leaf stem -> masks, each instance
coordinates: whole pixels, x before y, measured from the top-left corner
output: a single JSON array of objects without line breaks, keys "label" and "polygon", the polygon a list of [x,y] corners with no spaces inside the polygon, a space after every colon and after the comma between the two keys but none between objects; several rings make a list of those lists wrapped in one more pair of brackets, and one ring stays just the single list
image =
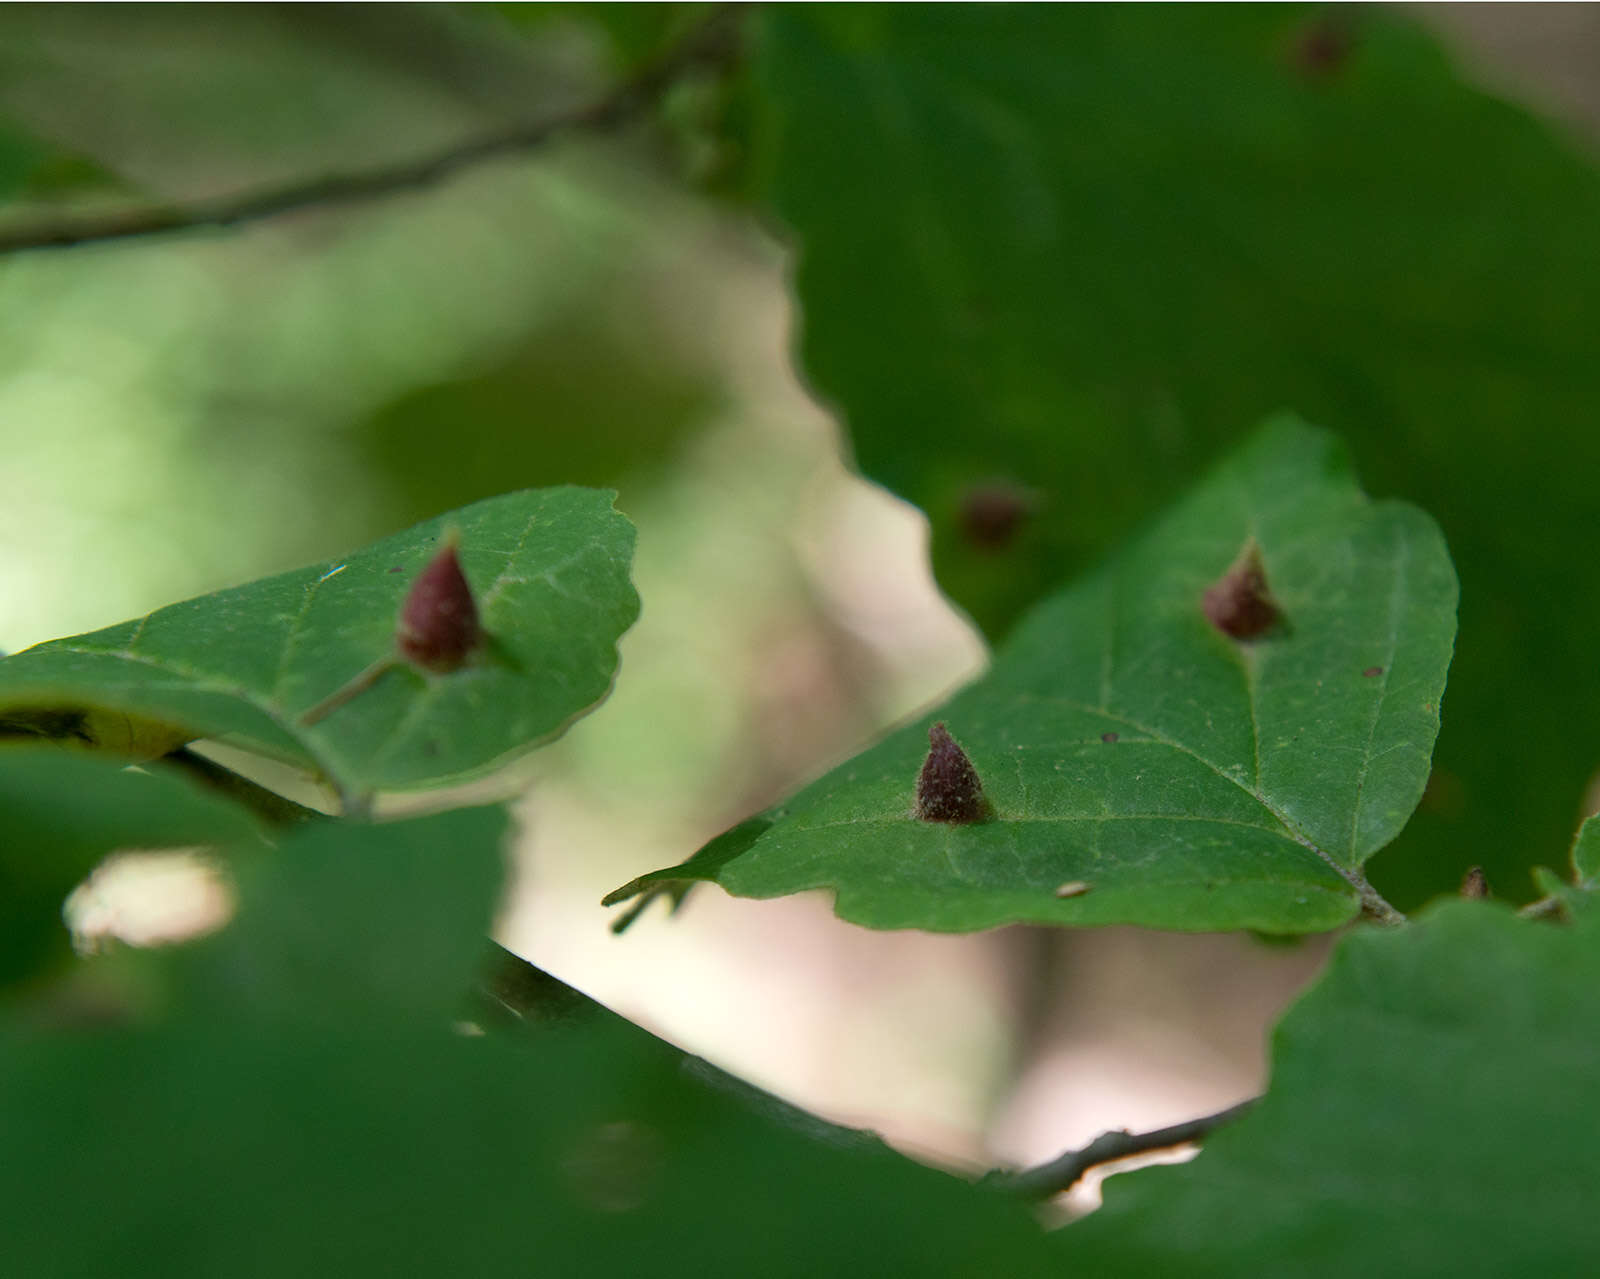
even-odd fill
[{"label": "leaf stem", "polygon": [[400,664],[398,658],[390,654],[375,661],[333,692],[299,716],[299,722],[302,727],[312,727],[371,687],[392,668]]},{"label": "leaf stem", "polygon": [[1048,1162],[1029,1169],[991,1172],[981,1180],[982,1185],[1022,1198],[1043,1199],[1068,1191],[1093,1167],[1151,1151],[1197,1142],[1216,1129],[1238,1118],[1254,1106],[1260,1098],[1251,1098],[1220,1111],[1140,1134],[1117,1130],[1105,1132],[1082,1148],[1068,1151]]}]

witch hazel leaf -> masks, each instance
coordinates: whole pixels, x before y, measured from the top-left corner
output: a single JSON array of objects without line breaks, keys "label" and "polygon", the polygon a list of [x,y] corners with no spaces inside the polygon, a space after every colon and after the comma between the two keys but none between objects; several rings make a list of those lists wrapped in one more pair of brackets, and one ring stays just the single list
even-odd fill
[{"label": "witch hazel leaf", "polygon": [[617,665],[616,641],[638,616],[638,600],[628,576],[635,532],[608,492],[568,487],[509,493],[439,517],[345,557],[171,606],[138,621],[42,645],[0,660],[0,732],[19,722],[41,737],[40,724],[157,723],[168,728],[163,741],[215,737],[310,768],[347,794],[436,786],[484,773],[553,737],[608,694]]},{"label": "witch hazel leaf", "polygon": [[[1442,537],[1428,516],[1400,502],[1367,500],[1335,438],[1289,417],[1273,420],[1169,513],[1089,576],[1041,603],[1020,626],[984,677],[767,813],[735,853],[645,875],[611,898],[709,879],[737,895],[765,898],[813,889],[831,890],[840,916],[873,927],[960,931],[1024,922],[1304,933],[1334,928],[1361,910],[1387,911],[1362,876],[1363,863],[1401,830],[1426,784],[1455,628],[1456,580]],[[931,810],[973,812],[981,795],[983,820],[931,819]],[[1230,580],[1226,627],[1208,591]],[[959,726],[958,747],[940,724]]]}]

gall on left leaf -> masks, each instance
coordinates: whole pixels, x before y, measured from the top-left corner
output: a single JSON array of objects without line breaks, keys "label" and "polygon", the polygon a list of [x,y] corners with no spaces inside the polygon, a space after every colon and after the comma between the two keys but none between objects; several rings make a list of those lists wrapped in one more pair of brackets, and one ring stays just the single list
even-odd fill
[{"label": "gall on left leaf", "polygon": [[405,659],[423,669],[437,674],[457,670],[482,643],[484,636],[472,590],[461,567],[458,554],[459,534],[451,529],[435,556],[415,579],[403,603],[395,634],[396,648]]}]

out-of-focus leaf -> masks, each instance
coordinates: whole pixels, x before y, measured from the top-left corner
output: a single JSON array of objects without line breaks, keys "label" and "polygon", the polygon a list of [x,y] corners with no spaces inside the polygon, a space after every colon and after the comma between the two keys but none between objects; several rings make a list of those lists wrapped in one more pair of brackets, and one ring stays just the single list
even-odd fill
[{"label": "out-of-focus leaf", "polygon": [[114,851],[202,846],[233,847],[259,843],[255,825],[245,811],[173,775],[134,772],[111,760],[29,745],[0,745],[0,986],[39,974],[71,953],[70,938],[61,914],[64,898],[103,858]]},{"label": "out-of-focus leaf", "polygon": [[[361,426],[362,451],[385,476],[408,518],[477,500],[510,487],[562,483],[620,487],[643,473],[666,465],[712,407],[712,391],[689,371],[628,347],[651,335],[619,332],[598,316],[561,312],[552,323],[540,324],[510,358],[492,369],[457,380],[416,390],[387,406]],[[441,437],[461,441],[460,454],[448,468],[432,464]]]},{"label": "out-of-focus leaf", "polygon": [[269,858],[241,868],[236,877],[241,906],[230,927],[181,955],[180,970],[187,975],[185,997],[197,1007],[226,1010],[231,1016],[303,1024],[377,1021],[399,1015],[434,1014],[441,1025],[461,1005],[479,966],[505,868],[502,848],[510,823],[503,808],[464,808],[414,820],[374,824],[320,823],[299,828]]},{"label": "out-of-focus leaf", "polygon": [[[996,637],[1028,604],[1162,502],[1245,424],[1287,406],[1346,435],[1373,491],[1405,493],[1439,518],[1464,580],[1463,639],[1434,789],[1406,840],[1414,856],[1384,859],[1378,885],[1405,902],[1451,888],[1474,861],[1511,894],[1526,888],[1530,851],[1559,842],[1595,758],[1592,725],[1599,721],[1600,561],[1593,553],[1600,375],[1590,336],[1600,328],[1600,175],[1545,125],[1464,85],[1430,40],[1386,12],[1255,6],[985,6],[775,7],[760,15],[751,174],[795,233],[805,372],[845,419],[862,470],[929,512],[938,579]],[[972,504],[1010,488],[1025,514],[998,543]]]},{"label": "out-of-focus leaf", "polygon": [[1106,1276],[1286,1274],[1333,1277],[1361,1273],[1425,1276],[1587,1273],[1600,1246],[1600,1223],[1588,1192],[1600,1130],[1591,1096],[1600,1023],[1600,929],[1588,913],[1570,928],[1519,920],[1486,903],[1450,903],[1405,930],[1359,930],[1345,938],[1324,978],[1286,1017],[1275,1035],[1271,1090],[1249,1115],[1210,1136],[1196,1161],[1114,1177],[1104,1186],[1104,1207],[1057,1237],[1065,1268]]},{"label": "out-of-focus leaf", "polygon": [[632,73],[671,47],[673,42],[710,12],[713,6],[706,3],[499,3],[489,6],[498,14],[530,32],[543,32],[554,22],[576,22],[594,27],[603,35],[622,73]]},{"label": "out-of-focus leaf", "polygon": [[214,6],[182,14],[147,5],[95,11],[63,6],[9,6],[0,12],[0,108],[22,126],[104,166],[155,197],[201,196],[400,161],[533,113],[563,109],[594,92],[588,78],[562,56],[450,6],[412,6],[383,12],[343,6]]},{"label": "out-of-focus leaf", "polygon": [[0,1094],[8,1156],[0,1166],[0,1213],[10,1266],[37,1279],[117,1273],[248,1279],[294,1273],[366,1276],[461,1274],[812,1276],[820,1274],[1049,1275],[1049,1241],[1026,1210],[874,1145],[837,1149],[792,1132],[682,1075],[678,1053],[619,1023],[580,1032],[547,1032],[530,1043],[356,1027],[326,1037],[284,1036],[276,1028],[188,1023],[157,1032],[60,1039],[0,1033]]},{"label": "out-of-focus leaf", "polygon": [[468,983],[494,901],[505,817],[493,810],[463,810],[412,822],[305,830],[241,879],[238,921],[217,938],[161,956],[180,975],[171,1020],[139,1030],[65,1035],[0,1024],[0,1224],[9,1268],[39,1279],[110,1274],[200,1276],[518,1274],[735,1276],[857,1274],[1049,1275],[1049,1243],[1026,1209],[903,1158],[864,1134],[823,1142],[687,1071],[682,1054],[608,1014],[486,1037],[452,1033],[447,1014]]},{"label": "out-of-focus leaf", "polygon": [[[941,708],[821,778],[730,845],[716,840],[698,860],[642,878],[612,897],[709,878],[736,894],[763,898],[815,888],[834,889],[840,916],[865,925],[965,931],[1019,921],[1301,932],[1333,928],[1356,912],[1361,865],[1400,831],[1423,792],[1454,635],[1456,583],[1442,536],[1424,513],[1398,502],[1370,503],[1357,488],[1343,452],[1327,434],[1281,419],[1219,468],[1177,509],[1084,581],[1039,605],[998,654],[992,671]],[[933,719],[945,722],[976,768],[993,816],[969,825],[917,819],[912,796]],[[1257,545],[1281,623],[1252,641],[1231,639],[1208,621],[1201,597],[1249,541]]]},{"label": "out-of-focus leaf", "polygon": [[48,155],[46,148],[5,122],[0,121],[0,201],[11,199],[26,187]]},{"label": "out-of-focus leaf", "polygon": [[[574,487],[512,493],[436,518],[343,558],[164,608],[139,621],[40,645],[0,661],[0,725],[48,727],[52,715],[80,725],[86,711],[172,726],[179,736],[216,737],[309,766],[346,791],[427,787],[486,771],[554,736],[607,694],[617,665],[616,640],[637,617],[638,601],[628,576],[634,532],[606,493]],[[396,618],[411,582],[432,557],[445,528],[460,530],[459,555],[489,640],[465,667],[447,674],[427,674],[401,662],[345,705],[308,726],[301,717],[394,649]]]}]

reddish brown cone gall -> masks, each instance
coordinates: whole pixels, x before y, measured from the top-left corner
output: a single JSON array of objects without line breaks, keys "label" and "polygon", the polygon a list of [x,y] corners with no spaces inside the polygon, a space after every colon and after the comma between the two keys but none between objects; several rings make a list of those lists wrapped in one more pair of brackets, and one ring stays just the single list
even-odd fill
[{"label": "reddish brown cone gall", "polygon": [[1280,620],[1280,613],[1269,592],[1259,547],[1252,537],[1246,544],[1227,571],[1203,593],[1202,607],[1207,619],[1219,630],[1235,640],[1253,640],[1271,630]]},{"label": "reddish brown cone gall", "polygon": [[965,824],[981,821],[989,814],[978,776],[966,754],[953,740],[941,721],[929,729],[930,750],[917,779],[915,816],[923,821]]},{"label": "reddish brown cone gall", "polygon": [[448,534],[441,549],[413,582],[402,607],[396,630],[396,644],[401,655],[416,665],[433,672],[444,673],[458,669],[482,639],[476,604],[457,557],[457,534]]},{"label": "reddish brown cone gall", "polygon": [[1484,899],[1488,897],[1489,891],[1484,871],[1481,866],[1473,866],[1466,874],[1460,886],[1460,894],[1463,898],[1474,899]]}]

